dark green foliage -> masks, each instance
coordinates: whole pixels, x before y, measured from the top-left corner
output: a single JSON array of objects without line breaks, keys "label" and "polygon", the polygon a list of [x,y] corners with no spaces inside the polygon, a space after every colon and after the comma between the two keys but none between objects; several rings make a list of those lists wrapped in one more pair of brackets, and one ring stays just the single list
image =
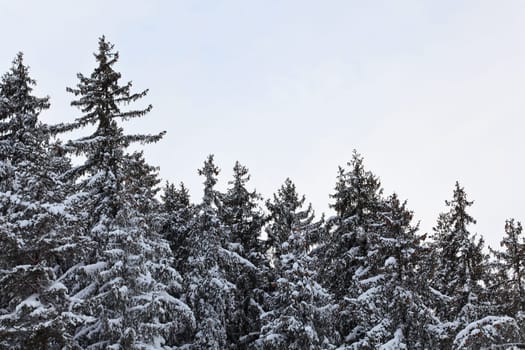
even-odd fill
[{"label": "dark green foliage", "polygon": [[335,296],[339,303],[338,322],[338,330],[343,338],[344,348],[355,349],[374,349],[380,347],[417,349],[429,342],[428,326],[433,323],[432,310],[425,302],[423,295],[425,289],[416,272],[420,265],[421,254],[420,239],[416,234],[418,228],[411,225],[412,215],[395,195],[388,198],[383,198],[379,180],[370,172],[364,169],[362,157],[354,152],[352,161],[348,163],[349,170],[339,169],[333,207],[336,211],[336,216],[328,219],[328,228],[315,251],[320,260],[320,275],[324,284]]},{"label": "dark green foliage", "polygon": [[[439,326],[433,328],[437,342],[441,348],[448,348],[454,344],[467,343],[471,340],[467,330],[470,324],[477,322],[487,315],[492,315],[494,310],[491,306],[492,300],[487,299],[488,294],[486,288],[488,280],[488,257],[483,251],[484,242],[469,231],[469,226],[476,223],[473,217],[468,213],[468,209],[474,202],[468,201],[466,193],[462,187],[456,181],[452,201],[446,201],[448,211],[439,215],[430,246],[432,254],[428,256],[430,269],[426,272],[431,276],[430,288],[432,292],[428,301],[434,306],[436,316],[441,320]],[[496,323],[502,320],[495,318],[490,320]]]},{"label": "dark green foliage", "polygon": [[23,61],[23,56],[20,52],[13,62],[12,69],[2,77],[0,84],[0,195],[0,288],[0,346],[15,349],[22,349],[31,346],[54,349],[68,345],[73,347],[70,331],[71,321],[64,311],[64,306],[67,300],[67,290],[58,280],[62,272],[68,268],[68,256],[74,244],[64,230],[63,200],[67,186],[59,179],[61,172],[68,168],[70,162],[58,154],[53,148],[59,148],[60,144],[51,144],[48,126],[40,122],[38,118],[41,112],[49,108],[49,98],[37,98],[31,93],[35,82],[28,74],[28,70]]},{"label": "dark green foliage", "polygon": [[155,135],[126,135],[118,124],[118,119],[125,120],[143,116],[151,110],[151,105],[142,110],[133,110],[125,111],[121,110],[121,106],[125,106],[147,95],[147,90],[137,93],[131,93],[132,82],[119,85],[120,74],[113,69],[114,64],[118,61],[119,56],[117,52],[113,52],[113,46],[102,37],[99,41],[99,49],[95,56],[98,65],[88,78],[79,72],[78,77],[80,81],[76,88],[68,88],[67,90],[80,98],[72,102],[72,106],[78,107],[84,114],[76,119],[73,123],[57,125],[52,129],[54,133],[61,133],[81,128],[87,125],[96,125],[96,131],[92,134],[76,140],[69,141],[65,145],[66,150],[76,155],[83,155],[87,158],[85,163],[72,169],[66,175],[74,179],[87,175],[88,179],[81,181],[76,190],[87,195],[89,204],[82,205],[93,207],[88,210],[90,215],[82,221],[91,227],[100,224],[104,225],[105,220],[116,216],[122,202],[120,195],[126,178],[121,174],[124,166],[125,150],[133,142],[147,143],[156,142],[162,138],[165,132]]},{"label": "dark green foliage", "polygon": [[351,341],[360,330],[358,319],[353,313],[353,306],[347,301],[359,296],[359,291],[356,278],[362,275],[366,270],[368,251],[368,236],[377,223],[377,215],[382,204],[380,183],[376,176],[364,169],[362,157],[354,151],[352,159],[348,164],[348,171],[340,167],[336,185],[335,192],[331,197],[336,201],[332,205],[336,212],[335,216],[328,219],[327,224],[327,229],[315,251],[319,261],[318,271],[322,284],[339,302],[341,306],[339,315],[338,330],[342,337]]},{"label": "dark green foliage", "polygon": [[221,202],[219,211],[221,219],[229,230],[230,234],[229,241],[232,243],[238,243],[243,250],[238,252],[245,257],[250,257],[250,255],[262,251],[262,244],[259,239],[261,234],[261,229],[264,223],[264,217],[257,203],[261,200],[261,196],[255,191],[249,192],[246,185],[250,178],[247,168],[236,162],[233,169],[234,173],[234,178],[229,183],[231,187],[221,197]]},{"label": "dark green foliage", "polygon": [[198,170],[198,175],[204,176],[205,180],[203,184],[204,185],[203,204],[210,206],[214,205],[217,206],[218,196],[217,191],[213,188],[217,183],[217,177],[220,171],[218,167],[214,163],[214,157],[211,153],[206,160],[204,164],[203,168]]},{"label": "dark green foliage", "polygon": [[367,232],[366,243],[367,256],[362,261],[362,267],[354,278],[356,281],[357,297],[347,299],[345,315],[350,314],[359,323],[347,340],[353,349],[377,348],[384,346],[388,348],[421,349],[429,340],[428,326],[433,324],[432,311],[426,304],[422,294],[427,287],[415,271],[421,258],[420,237],[416,236],[417,228],[411,224],[413,214],[406,208],[406,204],[399,201],[395,194],[383,201],[382,207],[378,212],[377,223]]},{"label": "dark green foliage", "polygon": [[[446,201],[448,212],[440,214],[434,231],[432,247],[437,261],[437,266],[431,287],[446,297],[438,301],[437,313],[442,320],[455,321],[470,303],[479,293],[481,288],[479,284],[483,276],[485,257],[482,252],[483,243],[481,239],[477,240],[475,235],[471,234],[468,227],[477,222],[466,212],[473,202],[469,201],[463,188],[456,182],[452,201]],[[445,298],[450,296],[452,299]]]},{"label": "dark green foliage", "polygon": [[223,245],[226,250],[231,252],[230,256],[239,259],[246,259],[241,262],[234,259],[229,269],[225,271],[229,280],[235,285],[235,304],[239,306],[227,317],[227,331],[229,347],[233,349],[245,349],[259,331],[260,325],[260,315],[263,309],[263,303],[269,266],[266,258],[263,253],[263,243],[260,238],[265,218],[258,204],[262,197],[255,191],[249,191],[246,187],[250,177],[246,167],[236,162],[233,169],[233,179],[227,183],[230,185],[225,194],[220,194],[220,200],[218,206],[218,214],[224,228]]}]

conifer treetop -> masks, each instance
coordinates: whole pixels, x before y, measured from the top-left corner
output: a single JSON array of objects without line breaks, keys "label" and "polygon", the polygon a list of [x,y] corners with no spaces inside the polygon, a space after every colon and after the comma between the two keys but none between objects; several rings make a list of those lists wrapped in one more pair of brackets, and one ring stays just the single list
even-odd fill
[{"label": "conifer treetop", "polygon": [[436,227],[433,228],[434,232],[434,238],[436,239],[440,236],[445,237],[449,235],[459,236],[458,239],[462,238],[467,241],[470,235],[467,227],[471,224],[476,224],[476,220],[467,212],[468,208],[473,205],[474,202],[467,199],[467,195],[463,187],[456,181],[454,188],[452,201],[446,200],[445,203],[448,209],[448,211],[439,215],[438,221]]},{"label": "conifer treetop", "polygon": [[41,111],[48,109],[50,105],[48,96],[44,97],[37,97],[32,94],[33,87],[37,82],[29,76],[29,67],[24,64],[23,53],[19,52],[16,56],[9,71],[3,75],[0,84],[0,136],[3,140],[7,137],[13,138],[18,133],[21,139],[23,132],[34,129],[37,123],[37,117]]},{"label": "conifer treetop", "polygon": [[215,165],[214,160],[214,155],[210,154],[207,158],[204,163],[203,168],[198,170],[198,174],[205,177],[204,184],[204,190],[203,203],[210,207],[216,198],[216,194],[214,188],[217,183],[217,177],[220,171],[220,169]]},{"label": "conifer treetop", "polygon": [[382,194],[381,184],[378,178],[371,172],[364,168],[363,158],[355,149],[352,155],[352,159],[347,164],[349,170],[340,167],[334,194],[329,196],[335,200],[331,206],[339,216],[344,218],[353,216],[362,217],[372,210],[369,204],[378,202]]},{"label": "conifer treetop", "polygon": [[301,208],[305,202],[306,199],[304,195],[300,197],[296,190],[296,186],[290,178],[286,178],[284,184],[278,189],[277,193],[273,195],[275,203],[285,203],[293,207],[290,207],[291,211]]},{"label": "conifer treetop", "polygon": [[164,211],[169,212],[175,211],[184,207],[188,207],[190,204],[190,197],[189,192],[183,182],[181,182],[178,189],[176,187],[173,183],[166,182],[163,193],[161,196],[162,201],[164,205]]},{"label": "conifer treetop", "polygon": [[54,133],[60,133],[69,131],[89,125],[97,125],[97,131],[92,135],[69,145],[78,149],[83,144],[103,139],[107,137],[118,138],[123,147],[127,147],[132,142],[150,143],[158,141],[165,135],[164,131],[155,135],[124,135],[122,130],[117,123],[117,119],[127,120],[133,118],[141,117],[151,111],[152,104],[143,109],[133,110],[122,110],[121,106],[130,104],[147,95],[147,89],[137,93],[131,92],[132,84],[131,80],[123,85],[119,84],[122,75],[114,69],[114,65],[119,59],[119,53],[114,50],[114,45],[108,42],[104,35],[99,40],[98,51],[94,55],[98,65],[88,77],[81,73],[77,74],[79,82],[75,88],[69,88],[65,89],[80,98],[71,102],[72,106],[78,107],[84,114],[72,123],[59,125],[53,128]]}]

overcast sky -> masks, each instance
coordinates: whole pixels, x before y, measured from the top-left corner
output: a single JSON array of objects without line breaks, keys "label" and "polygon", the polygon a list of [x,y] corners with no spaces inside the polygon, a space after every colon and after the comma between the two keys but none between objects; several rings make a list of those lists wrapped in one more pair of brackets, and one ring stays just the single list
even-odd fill
[{"label": "overcast sky", "polygon": [[214,153],[221,170],[221,188],[228,182],[235,159],[244,163],[252,173],[252,185],[268,197],[290,176],[319,213],[328,211],[328,194],[333,192],[338,165],[345,165],[355,147],[365,158],[366,166],[380,177],[387,193],[394,191],[407,200],[425,232],[432,227],[458,179],[475,203],[471,212],[479,222],[472,230],[483,235],[493,247],[499,243],[506,217],[525,220],[524,185],[525,67],[525,4],[521,1],[222,1],[0,1],[0,30],[2,34],[0,70],[5,73],[17,51],[23,51],[33,77],[38,81],[37,93],[51,96],[52,108],[42,116],[46,122],[72,121],[80,113],[69,105],[72,98],[64,89],[77,83],[76,72],[90,74],[95,65],[92,53],[97,47],[97,38],[104,33],[122,54],[118,67],[125,81],[132,80],[136,89],[151,89],[145,101],[154,105],[153,111],[142,120],[128,123],[127,131],[169,131],[163,141],[144,150],[151,163],[160,166],[162,179],[188,184],[194,200],[200,200],[202,179],[196,173],[207,154]]}]

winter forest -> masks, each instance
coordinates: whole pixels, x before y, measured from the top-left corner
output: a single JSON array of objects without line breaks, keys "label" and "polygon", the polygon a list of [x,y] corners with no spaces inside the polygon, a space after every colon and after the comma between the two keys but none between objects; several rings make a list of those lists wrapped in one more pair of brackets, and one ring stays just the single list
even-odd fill
[{"label": "winter forest", "polygon": [[[79,73],[77,86],[67,88],[79,116],[75,121],[48,126],[38,119],[41,112],[50,108],[49,98],[33,95],[35,83],[21,52],[15,57],[11,69],[0,78],[0,349],[439,349],[511,348],[525,339],[525,245],[520,222],[510,218],[502,224],[501,247],[490,248],[470,230],[476,219],[469,214],[472,203],[461,184],[455,183],[431,232],[421,232],[410,208],[397,195],[384,193],[378,176],[368,170],[360,153],[349,152],[349,161],[334,174],[334,190],[330,195],[333,217],[316,216],[307,200],[289,178],[267,200],[251,188],[249,170],[239,162],[233,165],[234,175],[224,193],[216,189],[220,169],[210,154],[197,174],[203,178],[202,198],[190,199],[184,184],[160,183],[158,169],[148,164],[141,151],[130,151],[130,145],[160,142],[165,134],[126,134],[125,120],[148,116],[151,106],[136,110],[134,102],[146,97],[148,90],[135,92],[130,82],[122,82],[118,67],[119,54],[103,36],[95,53],[95,69],[87,75]],[[71,141],[66,138],[70,131],[81,133],[89,126],[95,130]]]}]

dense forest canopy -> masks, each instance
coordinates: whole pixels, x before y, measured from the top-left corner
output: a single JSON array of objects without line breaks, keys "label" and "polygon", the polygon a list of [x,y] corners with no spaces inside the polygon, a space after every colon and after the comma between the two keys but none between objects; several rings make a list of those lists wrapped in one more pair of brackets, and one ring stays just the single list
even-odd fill
[{"label": "dense forest canopy", "polygon": [[[431,233],[422,233],[405,201],[396,194],[385,194],[378,176],[366,168],[363,157],[357,152],[350,153],[348,163],[338,169],[330,202],[335,215],[318,217],[290,178],[267,200],[250,187],[250,171],[237,161],[225,192],[216,189],[220,170],[211,154],[198,172],[203,182],[202,199],[192,200],[184,184],[160,183],[158,169],[148,164],[142,152],[129,147],[161,141],[166,133],[126,134],[126,120],[147,117],[152,107],[134,109],[134,103],[147,97],[148,90],[135,91],[131,82],[123,82],[117,68],[119,53],[101,36],[95,57],[96,65],[91,74],[78,73],[78,85],[68,88],[79,116],[73,121],[50,126],[39,120],[40,113],[50,108],[49,98],[33,95],[34,82],[20,52],[0,81],[0,335],[1,349],[476,349],[525,342],[525,243],[520,222],[512,218],[503,223],[500,249],[486,249],[482,238],[473,233],[472,203],[462,185],[456,182]],[[62,139],[72,130],[81,136],[73,140]],[[79,165],[71,160],[78,156],[83,160]]]}]

